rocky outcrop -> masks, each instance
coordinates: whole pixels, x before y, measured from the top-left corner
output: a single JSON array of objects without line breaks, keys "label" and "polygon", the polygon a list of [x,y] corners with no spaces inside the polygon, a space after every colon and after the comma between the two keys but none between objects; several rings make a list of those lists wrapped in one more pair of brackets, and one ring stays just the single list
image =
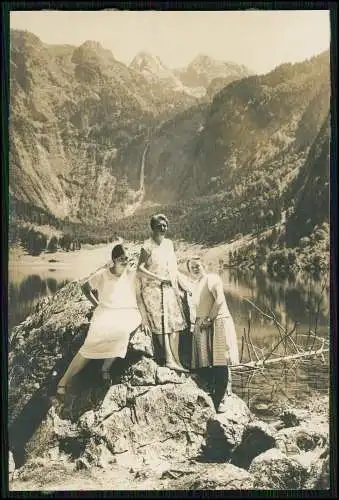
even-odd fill
[{"label": "rocky outcrop", "polygon": [[198,388],[191,379],[185,379],[175,382],[166,382],[156,386],[156,364],[152,361],[146,363],[145,372],[149,375],[141,380],[139,362],[129,371],[138,372],[139,376],[133,383],[133,373],[129,374],[129,381],[111,386],[100,403],[84,412],[77,407],[71,394],[65,403],[65,407],[59,415],[53,406],[35,434],[26,446],[26,451],[30,457],[49,455],[52,449],[54,453],[69,452],[77,462],[78,467],[89,467],[112,463],[125,464],[141,464],[143,460],[155,456],[159,459],[173,461],[184,457],[188,459],[197,455],[204,440],[206,419],[214,412],[212,403],[206,394]]},{"label": "rocky outcrop", "polygon": [[150,339],[139,330],[131,339],[127,357],[112,368],[113,385],[109,388],[101,383],[98,362],[93,361],[76,377],[68,391],[62,410],[57,412],[53,398],[57,381],[62,375],[68,363],[82,343],[87,331],[93,307],[84,297],[77,282],[73,282],[57,292],[53,299],[40,302],[33,315],[13,330],[10,339],[10,356],[9,415],[11,448],[20,463],[28,456],[41,456],[59,448],[68,450],[78,459],[77,453],[87,460],[98,461],[93,452],[93,442],[105,446],[112,455],[145,456],[149,454],[171,458],[196,455],[204,441],[206,422],[214,413],[212,400],[190,376],[177,374],[171,370],[157,365],[151,357],[153,353]]},{"label": "rocky outcrop", "polygon": [[252,477],[254,489],[293,490],[297,490],[301,489],[306,490],[318,489],[325,490],[330,488],[329,455],[324,458],[324,450],[318,450],[315,452],[303,452],[299,454],[288,455],[276,448],[272,448],[254,458],[248,470]]},{"label": "rocky outcrop", "polygon": [[56,384],[86,335],[93,308],[83,295],[77,282],[72,282],[61,289],[53,297],[41,300],[32,315],[12,331],[9,340],[9,468],[11,483],[16,484],[41,484],[41,474],[45,474],[46,481],[61,489],[57,471],[64,471],[65,477],[70,477],[73,472],[75,484],[86,473],[88,488],[106,489],[104,475],[109,473],[115,490],[123,477],[137,489],[284,489],[329,488],[328,428],[327,419],[286,408],[277,424],[267,424],[254,417],[244,402],[234,394],[225,400],[227,410],[222,414],[216,414],[205,384],[197,375],[176,372],[157,365],[153,358],[153,347],[150,339],[140,328],[132,335],[126,359],[114,363],[111,370],[111,384],[101,381],[99,361],[92,361],[74,378],[62,404],[55,397]]},{"label": "rocky outcrop", "polygon": [[311,418],[306,422],[297,426],[279,430],[275,436],[276,446],[284,452],[284,453],[289,454],[312,451],[318,447],[323,448],[327,444],[329,437],[329,432],[328,423],[322,418]]}]

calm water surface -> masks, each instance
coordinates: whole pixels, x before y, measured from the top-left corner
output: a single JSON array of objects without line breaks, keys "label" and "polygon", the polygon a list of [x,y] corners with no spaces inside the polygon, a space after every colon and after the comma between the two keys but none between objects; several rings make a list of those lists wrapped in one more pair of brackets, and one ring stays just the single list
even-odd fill
[{"label": "calm water surface", "polygon": [[[274,316],[284,330],[290,331],[297,321],[296,328],[289,341],[280,345],[275,352],[277,356],[296,353],[295,345],[319,348],[321,344],[320,339],[314,340],[309,330],[316,332],[317,336],[328,339],[329,333],[329,300],[327,284],[320,281],[312,281],[305,275],[293,280],[273,281],[265,273],[255,274],[237,270],[217,268],[211,263],[210,268],[222,276],[226,298],[236,326],[240,350],[245,362],[255,358],[254,350],[259,357],[273,348],[279,340],[279,332],[273,321],[268,316]],[[283,398],[290,400],[291,404],[301,403],[316,394],[326,394],[329,386],[329,374],[328,359],[317,358],[312,360],[296,361],[283,364],[279,363],[261,371],[242,373],[235,371],[233,375],[233,390],[252,407],[256,407],[269,417],[269,406]],[[36,266],[21,267],[17,265],[9,268],[9,302],[8,317],[9,329],[23,321],[30,313],[40,298],[47,295],[52,295],[68,282],[85,275],[80,261],[78,266],[54,267],[52,262],[49,268]],[[242,338],[248,338],[248,331],[254,348],[249,356],[247,344]]]}]

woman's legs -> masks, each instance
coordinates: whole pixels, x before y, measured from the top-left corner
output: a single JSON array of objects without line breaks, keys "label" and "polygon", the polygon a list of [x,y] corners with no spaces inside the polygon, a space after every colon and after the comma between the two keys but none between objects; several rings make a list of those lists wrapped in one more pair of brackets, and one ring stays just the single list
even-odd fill
[{"label": "woman's legs", "polygon": [[214,399],[215,385],[215,376],[214,372],[213,367],[201,367],[197,369],[196,369],[199,377],[204,383],[203,389],[207,392],[208,392],[212,399],[213,401]]},{"label": "woman's legs", "polygon": [[111,358],[105,359],[101,368],[103,380],[109,380],[110,378],[110,369],[113,363],[116,359],[116,357]]},{"label": "woman's legs", "polygon": [[232,376],[231,369],[228,365],[228,383],[226,393],[229,396],[231,396],[233,392],[232,391]]},{"label": "woman's legs", "polygon": [[175,332],[170,334],[159,334],[153,333],[154,349],[154,353],[155,359],[158,364],[167,366],[169,368],[174,369],[180,371],[189,371],[184,368],[181,364],[179,354],[179,348],[180,332]]},{"label": "woman's legs", "polygon": [[87,358],[85,358],[78,352],[74,357],[68,367],[65,373],[58,383],[58,388],[64,388],[68,385],[70,380],[85,367],[85,365],[91,360]]},{"label": "woman's legs", "polygon": [[215,408],[217,412],[221,412],[224,408],[222,404],[228,388],[229,378],[229,368],[226,366],[213,366],[214,378],[214,402]]},{"label": "woman's legs", "polygon": [[174,332],[170,334],[164,334],[164,342],[165,358],[166,366],[177,370],[184,371],[188,372],[189,371],[182,366],[179,355],[179,346],[180,332]]}]

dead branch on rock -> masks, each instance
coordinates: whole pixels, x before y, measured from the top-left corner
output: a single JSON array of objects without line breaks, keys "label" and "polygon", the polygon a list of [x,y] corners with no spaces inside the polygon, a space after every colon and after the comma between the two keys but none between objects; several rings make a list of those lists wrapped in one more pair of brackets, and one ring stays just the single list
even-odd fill
[{"label": "dead branch on rock", "polygon": [[[273,323],[276,327],[278,331],[279,339],[283,339],[284,334],[286,334],[286,330],[277,319],[274,313],[275,312],[270,311],[270,314],[268,314],[263,311],[255,304],[250,300],[249,299],[245,299],[248,303],[258,311],[262,315],[268,319],[273,322]],[[291,344],[297,353],[298,349],[295,343],[289,334],[286,339],[287,341],[288,339]],[[295,323],[292,334],[295,330],[297,325],[297,323]]]},{"label": "dead branch on rock", "polygon": [[258,361],[253,361],[243,364],[236,365],[232,366],[232,369],[237,370],[241,370],[242,368],[253,369],[261,368],[268,365],[276,363],[294,360],[308,356],[311,357],[315,356],[319,356],[329,351],[329,348],[320,348],[320,349],[312,351],[301,352],[296,354],[278,357],[271,359],[262,359]]},{"label": "dead branch on rock", "polygon": [[[299,334],[299,337],[307,336],[306,348],[298,344],[292,339],[292,335],[297,331],[298,322],[294,323],[293,327],[289,330],[280,323],[273,312],[267,313],[263,311],[249,299],[245,299],[249,304],[259,312],[264,317],[272,321],[278,332],[278,340],[268,352],[264,354],[264,350],[254,345],[251,336],[251,311],[249,315],[247,331],[244,327],[244,334],[242,339],[240,363],[231,367],[233,371],[253,370],[262,369],[271,364],[302,360],[306,358],[318,356],[325,362],[324,353],[329,352],[329,341],[317,335],[317,326],[321,300],[318,300],[315,327],[314,331],[310,329],[307,335]],[[273,355],[281,345],[284,345],[284,356],[273,356]],[[243,364],[243,355],[246,346],[249,361]],[[314,345],[317,340],[322,343],[318,349],[314,349]],[[287,345],[292,350],[288,353]],[[308,347],[311,340],[311,348]],[[261,351],[260,356],[257,354]],[[324,290],[324,285],[322,291]]]}]

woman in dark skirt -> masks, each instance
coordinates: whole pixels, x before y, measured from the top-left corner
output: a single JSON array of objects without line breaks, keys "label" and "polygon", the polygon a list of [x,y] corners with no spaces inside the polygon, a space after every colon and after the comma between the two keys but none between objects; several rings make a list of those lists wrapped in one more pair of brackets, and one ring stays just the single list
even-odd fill
[{"label": "woman in dark skirt", "polygon": [[192,355],[191,368],[202,372],[213,383],[213,397],[216,410],[220,413],[226,410],[224,399],[226,392],[230,390],[230,373],[229,366],[239,364],[239,353],[234,322],[228,308],[224,294],[222,281],[219,275],[212,273],[206,273],[198,256],[187,261],[187,268],[195,283],[193,291],[193,302],[195,309],[196,317],[192,340]]}]

